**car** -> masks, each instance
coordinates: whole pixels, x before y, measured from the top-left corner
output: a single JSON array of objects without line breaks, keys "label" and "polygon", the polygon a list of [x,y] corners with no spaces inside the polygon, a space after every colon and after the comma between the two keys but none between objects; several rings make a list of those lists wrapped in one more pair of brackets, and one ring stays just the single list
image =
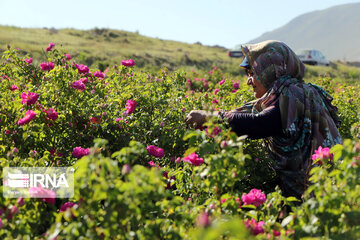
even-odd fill
[{"label": "car", "polygon": [[330,64],[330,63],[326,58],[319,50],[311,49],[302,49],[297,51],[296,50],[296,54],[299,58],[304,64],[313,65],[322,65],[329,66]]},{"label": "car", "polygon": [[243,57],[243,53],[241,49],[241,44],[238,44],[240,45],[236,45],[232,50],[231,48],[228,52],[228,56],[231,57],[235,58],[239,58]]}]

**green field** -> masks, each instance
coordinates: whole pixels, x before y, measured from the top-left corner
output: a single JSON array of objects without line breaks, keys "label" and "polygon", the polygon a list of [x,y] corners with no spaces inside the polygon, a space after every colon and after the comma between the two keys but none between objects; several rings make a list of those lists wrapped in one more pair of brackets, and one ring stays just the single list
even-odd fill
[{"label": "green field", "polygon": [[[238,65],[241,59],[229,59],[225,49],[188,44],[143,37],[138,34],[111,30],[94,30],[86,31],[70,30],[26,29],[1,27],[0,89],[0,175],[3,179],[0,189],[0,239],[197,239],[360,239],[360,101],[359,68],[333,62],[330,67],[308,66],[305,80],[324,88],[333,98],[332,103],[338,107],[338,116],[342,122],[339,131],[345,143],[331,148],[326,156],[314,152],[316,164],[310,172],[312,185],[305,191],[302,204],[295,198],[282,196],[280,189],[272,184],[275,172],[269,167],[272,163],[260,141],[239,137],[217,118],[209,119],[206,129],[193,129],[185,124],[186,115],[193,109],[221,110],[228,111],[254,99],[252,87],[246,85],[246,78]],[[61,192],[44,188],[40,185],[29,188],[22,196],[5,197],[10,191],[5,167],[71,167],[75,169],[73,196],[62,198]],[[135,66],[121,65],[121,61],[130,58],[135,60]],[[46,53],[49,42],[55,43],[55,47]],[[70,53],[72,59],[65,58],[64,53]]]}]

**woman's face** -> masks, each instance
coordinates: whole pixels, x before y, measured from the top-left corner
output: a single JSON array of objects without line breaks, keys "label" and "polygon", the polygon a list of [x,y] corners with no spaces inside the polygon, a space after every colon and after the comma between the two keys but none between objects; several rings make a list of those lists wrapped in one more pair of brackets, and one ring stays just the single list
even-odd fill
[{"label": "woman's face", "polygon": [[257,98],[261,98],[267,91],[265,87],[255,78],[257,78],[255,74],[254,74],[250,71],[246,71],[247,73],[247,77],[248,77],[247,81],[247,85],[251,85],[253,87],[254,95]]}]

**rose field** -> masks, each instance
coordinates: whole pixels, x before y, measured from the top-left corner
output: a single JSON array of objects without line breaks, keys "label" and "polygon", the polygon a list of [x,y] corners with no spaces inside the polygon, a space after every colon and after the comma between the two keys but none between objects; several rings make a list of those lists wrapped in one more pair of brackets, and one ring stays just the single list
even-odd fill
[{"label": "rose field", "polygon": [[[33,198],[4,198],[2,182],[0,190],[0,239],[284,239],[360,239],[360,84],[352,84],[322,75],[313,75],[307,80],[325,89],[333,98],[332,103],[337,106],[342,124],[340,130],[344,143],[329,149],[318,148],[313,154],[314,166],[311,171],[311,185],[305,193],[302,203],[293,197],[285,198],[273,183],[275,177],[261,140],[251,140],[243,136],[239,137],[216,119],[211,119],[202,130],[189,128],[183,120],[192,109],[230,110],[254,99],[252,89],[246,85],[245,75],[234,76],[217,65],[205,70],[145,70],[137,66],[135,60],[127,59],[102,71],[86,66],[52,43],[44,51],[47,60],[32,59],[24,50],[10,48],[2,54],[0,65],[0,161],[2,178],[4,167],[75,167],[74,198],[57,198],[53,191],[39,188],[32,194]],[[48,190],[48,198],[36,198],[37,193]]]}]

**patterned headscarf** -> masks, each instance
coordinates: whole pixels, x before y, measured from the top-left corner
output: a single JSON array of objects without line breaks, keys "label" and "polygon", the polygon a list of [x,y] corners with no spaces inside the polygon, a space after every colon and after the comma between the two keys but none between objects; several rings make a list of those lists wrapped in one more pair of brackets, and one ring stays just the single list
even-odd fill
[{"label": "patterned headscarf", "polygon": [[325,147],[329,147],[342,142],[340,135],[337,128],[340,126],[340,121],[337,115],[337,108],[331,104],[332,97],[319,87],[312,84],[305,84],[302,79],[304,75],[305,68],[303,64],[296,55],[285,43],[277,41],[267,41],[256,44],[250,44],[241,46],[243,51],[248,60],[255,77],[268,90],[261,98],[248,103],[235,111],[237,112],[258,113],[269,107],[274,106],[278,101],[280,109],[283,133],[281,136],[275,136],[265,139],[265,144],[269,151],[271,158],[275,160],[276,164],[275,168],[280,178],[281,184],[280,186],[286,195],[292,195],[298,197],[303,193],[307,186],[307,182],[308,172],[311,166],[311,157],[315,149],[320,146]]}]

